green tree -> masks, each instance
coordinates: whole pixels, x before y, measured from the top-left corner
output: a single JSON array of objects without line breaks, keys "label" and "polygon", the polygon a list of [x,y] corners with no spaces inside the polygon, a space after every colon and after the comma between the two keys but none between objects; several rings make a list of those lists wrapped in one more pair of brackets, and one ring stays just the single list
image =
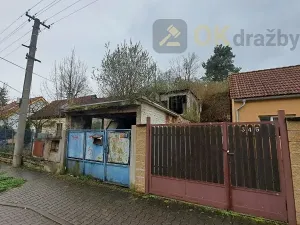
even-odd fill
[{"label": "green tree", "polygon": [[3,106],[5,106],[8,102],[8,92],[7,87],[6,85],[2,85],[4,86],[0,87],[0,107]]},{"label": "green tree", "polygon": [[102,94],[109,97],[131,97],[137,95],[144,95],[146,90],[147,91],[153,87],[155,83],[157,72],[157,65],[149,54],[147,50],[144,49],[140,43],[134,43],[130,40],[129,44],[125,41],[112,50],[110,48],[109,43],[105,44],[106,52],[99,69],[94,69],[92,78],[97,81],[98,84]]},{"label": "green tree", "polygon": [[234,64],[234,60],[235,56],[232,51],[232,48],[229,46],[225,46],[221,45],[217,45],[214,49],[214,54],[208,59],[206,63],[204,62],[202,63],[202,67],[206,70],[204,80],[207,81],[222,81],[226,80],[229,74],[232,73],[237,73],[242,69],[239,67],[235,67]]}]

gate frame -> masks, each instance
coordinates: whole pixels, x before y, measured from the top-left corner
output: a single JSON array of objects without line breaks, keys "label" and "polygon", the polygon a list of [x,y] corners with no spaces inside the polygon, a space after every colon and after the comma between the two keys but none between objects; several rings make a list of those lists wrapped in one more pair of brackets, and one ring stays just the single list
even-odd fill
[{"label": "gate frame", "polygon": [[[281,153],[281,158],[279,162],[280,175],[281,191],[284,195],[286,202],[287,222],[291,225],[297,225],[296,220],[296,215],[294,195],[291,165],[289,146],[287,130],[285,112],[284,110],[278,110],[278,126],[276,130],[277,136],[277,153]],[[223,163],[224,181],[226,201],[226,210],[232,210],[232,189],[230,175],[229,158],[228,141],[223,141]],[[150,193],[151,181],[151,129],[152,126],[150,117],[147,117],[146,138],[146,145],[145,168],[145,193],[148,194]],[[215,124],[221,124],[223,136],[224,140],[228,140],[228,130],[227,128],[228,124],[239,124],[237,123],[224,122],[220,123],[212,123]],[[213,124],[211,123],[198,123],[194,125]],[[189,126],[189,124],[186,124],[182,126]],[[262,122],[254,122],[260,124]]]}]

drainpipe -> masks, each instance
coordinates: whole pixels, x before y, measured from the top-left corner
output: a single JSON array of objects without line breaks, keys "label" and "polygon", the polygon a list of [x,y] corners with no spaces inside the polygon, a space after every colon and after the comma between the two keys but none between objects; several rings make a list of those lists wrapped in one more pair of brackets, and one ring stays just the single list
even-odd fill
[{"label": "drainpipe", "polygon": [[246,103],[246,99],[243,99],[243,104],[237,109],[236,110],[236,122],[239,122],[239,110],[240,110],[244,107]]}]

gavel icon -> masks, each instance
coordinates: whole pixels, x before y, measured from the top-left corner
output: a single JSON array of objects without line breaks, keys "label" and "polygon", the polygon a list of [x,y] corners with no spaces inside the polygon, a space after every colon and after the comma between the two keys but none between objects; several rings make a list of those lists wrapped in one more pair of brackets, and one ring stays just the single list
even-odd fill
[{"label": "gavel icon", "polygon": [[162,39],[159,43],[160,46],[164,45],[171,37],[172,35],[175,38],[177,38],[181,33],[177,28],[172,25],[170,25],[167,30],[169,33],[166,37]]}]

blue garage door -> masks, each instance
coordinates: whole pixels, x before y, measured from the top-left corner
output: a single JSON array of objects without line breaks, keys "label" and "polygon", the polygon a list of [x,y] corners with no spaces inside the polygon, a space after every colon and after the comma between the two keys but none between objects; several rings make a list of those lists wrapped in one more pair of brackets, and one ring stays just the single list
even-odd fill
[{"label": "blue garage door", "polygon": [[125,186],[129,186],[129,182],[130,154],[131,130],[70,130],[68,134],[67,157],[67,168],[69,172],[75,175],[91,175],[91,176],[101,180]]}]

